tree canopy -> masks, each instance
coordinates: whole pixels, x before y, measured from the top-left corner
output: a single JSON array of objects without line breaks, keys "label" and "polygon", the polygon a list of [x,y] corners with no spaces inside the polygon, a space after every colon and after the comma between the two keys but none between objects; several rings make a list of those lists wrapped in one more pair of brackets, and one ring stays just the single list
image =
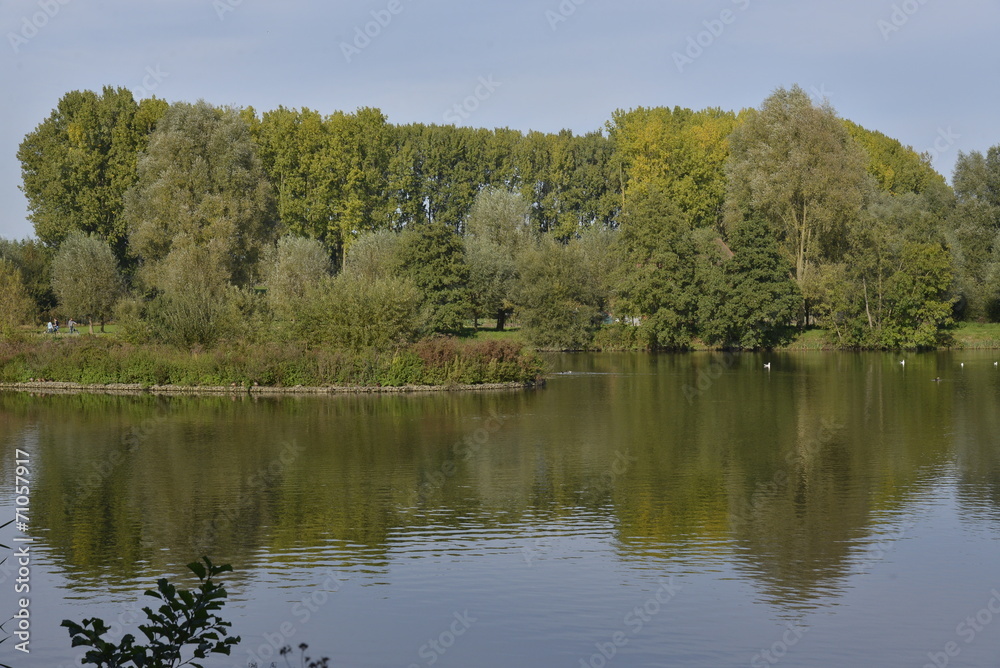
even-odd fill
[{"label": "tree canopy", "polygon": [[1000,147],[958,156],[953,192],[923,153],[845,119],[797,86],[775,89],[755,110],[640,108],[616,111],[602,131],[549,133],[390,122],[378,108],[328,112],[280,107],[270,111],[134,98],[124,88],[69,92],[20,146],[23,183],[38,241],[0,243],[8,294],[28,295],[34,319],[53,313],[104,320],[114,299],[130,336],[196,347],[251,334],[313,345],[390,346],[418,335],[457,334],[490,318],[502,329],[513,320],[534,345],[565,349],[591,346],[605,322],[628,334],[621,340],[655,349],[685,349],[697,343],[750,350],[780,345],[794,329],[820,324],[843,347],[934,346],[946,341],[954,317],[1000,320]]}]

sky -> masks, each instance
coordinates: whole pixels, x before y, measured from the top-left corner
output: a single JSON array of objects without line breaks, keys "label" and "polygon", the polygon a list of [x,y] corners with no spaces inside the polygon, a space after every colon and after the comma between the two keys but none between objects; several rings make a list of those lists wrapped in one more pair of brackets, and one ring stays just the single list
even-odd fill
[{"label": "sky", "polygon": [[553,132],[568,128],[579,134],[602,129],[615,110],[647,106],[738,109],[759,106],[774,89],[799,84],[819,101],[826,97],[841,116],[932,154],[935,167],[949,179],[959,152],[982,151],[1000,143],[1000,39],[1000,2],[993,0],[714,0],[703,2],[673,0],[331,0],[0,0],[0,88],[6,92],[0,104],[0,237],[25,238],[34,234],[20,186],[19,145],[69,91],[121,85],[136,96],[254,108],[260,113],[280,106],[328,112],[379,107],[392,123],[443,123]]}]

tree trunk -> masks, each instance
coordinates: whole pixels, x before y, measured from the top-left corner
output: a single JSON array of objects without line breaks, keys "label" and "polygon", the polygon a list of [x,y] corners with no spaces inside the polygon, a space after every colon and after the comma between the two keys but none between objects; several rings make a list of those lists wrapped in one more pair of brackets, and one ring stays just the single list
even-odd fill
[{"label": "tree trunk", "polygon": [[504,309],[500,309],[497,313],[496,324],[496,331],[503,331],[506,323],[508,313]]},{"label": "tree trunk", "polygon": [[866,277],[863,281],[863,285],[865,298],[865,306],[869,329],[874,329],[873,321],[870,309],[867,282]]},{"label": "tree trunk", "polygon": [[89,317],[88,321],[89,329],[89,333],[94,336],[94,328],[93,319]]}]

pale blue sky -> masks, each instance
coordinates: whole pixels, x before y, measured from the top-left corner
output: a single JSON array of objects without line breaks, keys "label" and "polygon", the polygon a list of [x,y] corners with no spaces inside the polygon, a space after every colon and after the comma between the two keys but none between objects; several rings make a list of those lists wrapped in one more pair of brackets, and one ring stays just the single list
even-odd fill
[{"label": "pale blue sky", "polygon": [[[0,83],[5,92],[0,119],[0,237],[31,235],[15,152],[24,135],[45,118],[65,91],[124,85],[140,96],[268,109],[306,106],[326,113],[366,106],[380,107],[392,123],[442,123],[459,117],[467,125],[555,131],[566,127],[580,133],[602,128],[615,109],[641,106],[721,107],[729,110],[758,105],[775,87],[795,84],[828,98],[841,115],[897,138],[919,150],[935,150],[935,166],[949,178],[958,151],[983,150],[1000,143],[1000,41],[1000,4],[994,0],[833,0],[818,2],[783,0],[714,0],[707,2],[632,0],[517,0],[479,2],[451,0],[360,0],[351,2],[293,0],[0,0]],[[346,49],[366,27],[374,37]]]}]

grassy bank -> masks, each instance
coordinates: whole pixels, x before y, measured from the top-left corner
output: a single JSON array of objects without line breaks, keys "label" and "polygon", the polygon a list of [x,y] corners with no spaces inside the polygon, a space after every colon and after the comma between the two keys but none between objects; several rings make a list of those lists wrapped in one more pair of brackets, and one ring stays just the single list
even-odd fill
[{"label": "grassy bank", "polygon": [[130,384],[145,386],[217,386],[319,387],[342,386],[393,387],[412,385],[446,386],[535,382],[543,372],[541,359],[515,341],[484,341],[462,342],[444,338],[427,340],[391,351],[336,351],[286,344],[224,346],[208,351],[185,351],[166,346],[136,346],[105,337],[77,336],[16,343],[0,343],[0,383],[23,383],[38,379],[91,385]]},{"label": "grassy bank", "polygon": [[962,323],[953,331],[954,344],[952,349],[1000,349],[1000,323]]}]

